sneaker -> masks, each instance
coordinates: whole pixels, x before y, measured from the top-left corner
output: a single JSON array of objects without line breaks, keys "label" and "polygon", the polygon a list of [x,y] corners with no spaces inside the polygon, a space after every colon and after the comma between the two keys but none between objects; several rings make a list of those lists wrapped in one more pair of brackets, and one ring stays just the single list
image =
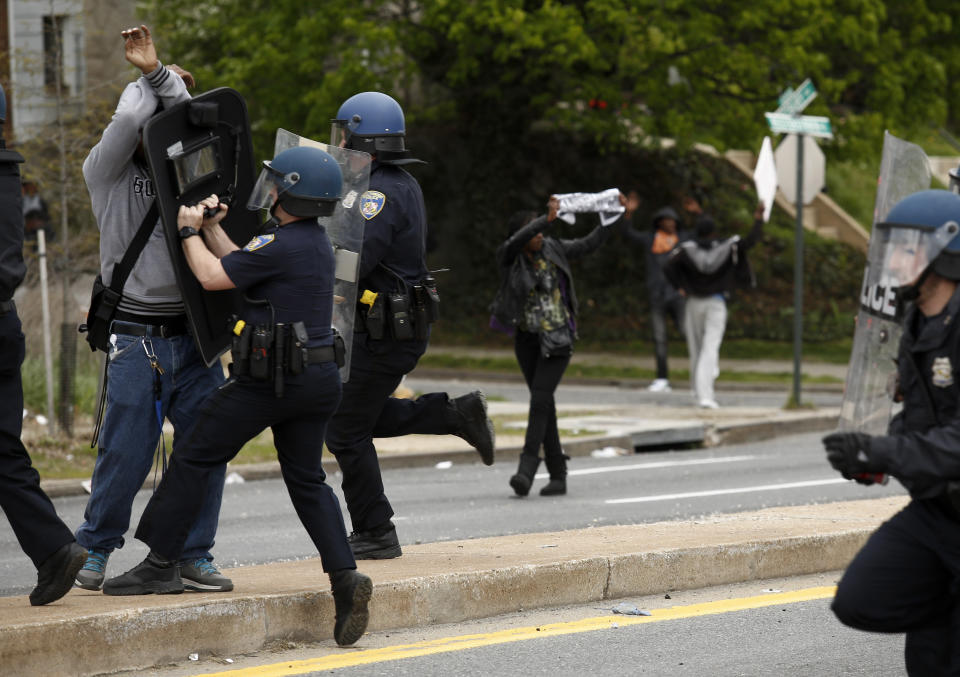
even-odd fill
[{"label": "sneaker", "polygon": [[77,573],[75,582],[76,586],[84,589],[96,591],[100,590],[105,578],[105,570],[106,564],[110,556],[110,551],[95,548],[91,548],[87,552],[86,560],[82,567]]},{"label": "sneaker", "polygon": [[484,464],[488,466],[494,464],[495,434],[494,426],[487,414],[487,403],[484,394],[478,390],[449,401],[456,414],[458,422],[458,430],[455,435],[462,438],[477,450]]},{"label": "sneaker", "polygon": [[715,400],[709,399],[704,399],[699,402],[699,407],[706,409],[719,409],[719,404]]},{"label": "sneaker", "polygon": [[394,525],[389,520],[385,526],[373,530],[363,531],[355,531],[349,535],[348,540],[355,559],[390,559],[400,557],[402,553]]},{"label": "sneaker", "polygon": [[87,550],[75,542],[64,545],[42,563],[38,569],[38,583],[29,596],[31,605],[36,606],[44,605],[62,598],[74,585],[75,577],[87,558]]},{"label": "sneaker", "polygon": [[118,596],[154,594],[180,594],[185,590],[175,562],[160,560],[150,553],[144,561],[120,576],[109,579],[103,584],[103,592],[108,595]]},{"label": "sneaker", "polygon": [[672,390],[667,379],[661,378],[657,378],[648,386],[647,390],[650,392],[662,392],[666,393]]},{"label": "sneaker", "polygon": [[233,584],[231,580],[222,575],[208,558],[198,558],[192,561],[180,563],[180,576],[185,590],[214,592],[221,591],[225,592],[233,590]]},{"label": "sneaker", "polygon": [[352,569],[337,572],[331,578],[337,582],[332,585],[332,593],[335,604],[335,617],[334,638],[338,645],[343,646],[353,645],[364,634],[369,620],[368,603],[372,595],[373,584],[369,577]]}]

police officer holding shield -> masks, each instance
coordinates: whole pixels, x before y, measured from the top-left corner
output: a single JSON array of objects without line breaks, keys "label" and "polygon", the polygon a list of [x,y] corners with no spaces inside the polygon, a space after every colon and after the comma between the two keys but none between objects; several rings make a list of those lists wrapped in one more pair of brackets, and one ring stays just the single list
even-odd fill
[{"label": "police officer holding shield", "polygon": [[451,400],[446,393],[428,393],[413,401],[391,397],[405,374],[411,372],[427,348],[430,322],[438,316],[439,294],[426,266],[426,212],[420,185],[403,167],[416,162],[405,148],[405,122],[402,108],[392,97],[380,92],[362,92],[343,102],[333,123],[332,145],[367,152],[374,157],[368,190],[361,197],[361,210],[366,221],[359,269],[359,301],[349,381],[344,384],[343,399],[328,428],[325,443],[337,459],[343,475],[342,486],[352,522],[351,546],[357,559],[387,559],[402,555],[392,517],[394,512],[385,494],[373,438],[418,434],[456,434],[476,448],[485,464],[493,464],[495,439],[484,396],[478,391]]},{"label": "police officer holding shield", "polygon": [[[76,543],[72,533],[58,516],[52,503],[40,487],[39,477],[21,440],[23,413],[23,391],[20,371],[25,352],[24,335],[12,296],[26,273],[23,257],[24,233],[19,166],[23,158],[18,152],[7,150],[0,132],[0,503],[23,550],[38,570],[38,584],[29,596],[31,606],[44,605],[63,597],[73,586],[74,577],[86,559],[86,550]],[[6,103],[4,91],[0,86],[0,125],[5,121]]]},{"label": "police officer holding shield", "polygon": [[[323,569],[329,574],[336,606],[335,640],[341,645],[354,644],[366,629],[372,584],[368,577],[356,571],[338,500],[326,481],[321,462],[321,442],[329,419],[340,401],[341,386],[338,364],[342,352],[331,325],[335,265],[333,246],[318,218],[330,217],[341,198],[342,176],[336,159],[318,148],[300,147],[283,151],[265,164],[248,206],[253,209],[270,208],[273,223],[240,250],[218,224],[228,210],[214,195],[195,206],[180,206],[177,225],[189,267],[205,290],[243,289],[246,304],[234,325],[232,377],[200,406],[193,429],[177,441],[170,467],[144,512],[135,536],[150,546],[150,554],[139,566],[103,584],[105,594],[120,595],[178,593],[184,589],[175,565],[214,470],[235,457],[245,443],[270,426],[292,503],[321,556]],[[219,208],[217,215],[204,219],[205,209]]]},{"label": "police officer holding shield", "polygon": [[885,436],[851,431],[832,433],[823,439],[829,463],[846,478],[870,485],[887,473],[898,479],[910,492],[911,502],[878,529],[852,561],[841,580],[831,609],[844,624],[863,630],[890,633],[906,633],[906,669],[911,676],[957,674],[960,669],[960,607],[957,600],[960,575],[960,380],[960,195],[944,190],[925,190],[899,200],[874,230],[884,249],[880,276],[887,288],[896,290],[901,300],[912,301],[906,313],[898,352],[896,380],[890,394],[903,408],[891,420]]}]

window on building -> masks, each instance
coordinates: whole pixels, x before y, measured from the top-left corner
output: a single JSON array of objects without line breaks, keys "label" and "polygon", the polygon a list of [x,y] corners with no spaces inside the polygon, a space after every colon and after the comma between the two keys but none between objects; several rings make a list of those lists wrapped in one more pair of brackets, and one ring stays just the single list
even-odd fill
[{"label": "window on building", "polygon": [[47,90],[55,90],[58,86],[62,89],[65,85],[63,74],[63,54],[64,50],[63,39],[63,27],[66,17],[62,15],[48,15],[43,17],[44,82]]}]

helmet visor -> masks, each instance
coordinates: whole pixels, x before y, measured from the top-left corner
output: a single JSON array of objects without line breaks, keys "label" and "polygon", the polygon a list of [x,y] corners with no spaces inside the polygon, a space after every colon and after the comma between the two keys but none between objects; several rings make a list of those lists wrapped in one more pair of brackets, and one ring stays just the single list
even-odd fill
[{"label": "helmet visor", "polygon": [[331,128],[330,145],[341,148],[346,148],[351,135],[357,128],[360,122],[359,117],[355,115],[352,120],[340,119],[335,119],[331,121]]},{"label": "helmet visor", "polygon": [[260,175],[251,193],[247,206],[248,210],[271,209],[280,195],[289,190],[299,182],[300,178],[299,174],[295,172],[284,174],[274,169],[269,161],[265,161]]},{"label": "helmet visor", "polygon": [[[882,264],[877,271],[878,275],[873,281],[894,289],[915,284],[923,272],[937,257],[957,234],[957,224],[949,222],[935,229],[887,224],[876,224],[880,236],[877,242],[881,252],[871,252],[871,260],[882,260]],[[880,255],[874,259],[875,253]]]}]

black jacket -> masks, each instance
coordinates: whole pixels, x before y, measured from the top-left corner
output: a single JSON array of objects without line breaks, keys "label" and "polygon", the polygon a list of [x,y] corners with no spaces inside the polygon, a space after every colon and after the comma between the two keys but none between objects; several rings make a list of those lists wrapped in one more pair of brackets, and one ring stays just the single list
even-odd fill
[{"label": "black jacket", "polygon": [[919,312],[915,307],[908,311],[898,353],[899,391],[904,398],[902,411],[892,419],[886,436],[878,436],[871,440],[870,457],[883,463],[889,473],[902,482],[913,498],[929,498],[945,495],[950,481],[960,481],[960,349],[960,287],[957,288],[942,314],[927,323],[918,336],[915,329]]},{"label": "black jacket", "polygon": [[671,252],[656,253],[652,250],[660,219],[670,218],[677,222],[677,238],[678,244],[689,239],[689,233],[679,228],[679,216],[671,207],[665,207],[658,210],[652,217],[652,226],[650,230],[640,231],[634,228],[627,222],[624,232],[631,241],[641,246],[644,253],[645,275],[645,282],[651,307],[664,307],[679,296],[677,289],[665,276],[664,269]]},{"label": "black jacket", "polygon": [[3,203],[0,212],[0,301],[6,301],[12,298],[14,292],[25,276],[26,268],[23,257],[24,235],[24,225],[21,204],[22,197],[18,164],[10,162],[0,162],[0,195]]},{"label": "black jacket", "polygon": [[678,288],[685,290],[689,296],[704,297],[729,293],[737,286],[755,286],[755,281],[745,253],[761,238],[763,221],[757,218],[748,236],[742,239],[736,236],[724,239],[692,240],[681,243],[671,252],[664,270],[667,279]]},{"label": "black jacket", "polygon": [[[501,275],[501,285],[489,310],[504,328],[516,328],[521,322],[526,301],[536,282],[531,264],[522,251],[527,242],[539,232],[545,232],[550,226],[545,215],[541,215],[518,230],[498,248],[496,255]],[[568,308],[575,333],[578,304],[568,260],[588,254],[598,248],[609,236],[609,228],[598,226],[585,237],[574,239],[558,239],[545,235],[542,253],[546,259],[554,263],[562,273],[560,277],[561,292]]]}]

